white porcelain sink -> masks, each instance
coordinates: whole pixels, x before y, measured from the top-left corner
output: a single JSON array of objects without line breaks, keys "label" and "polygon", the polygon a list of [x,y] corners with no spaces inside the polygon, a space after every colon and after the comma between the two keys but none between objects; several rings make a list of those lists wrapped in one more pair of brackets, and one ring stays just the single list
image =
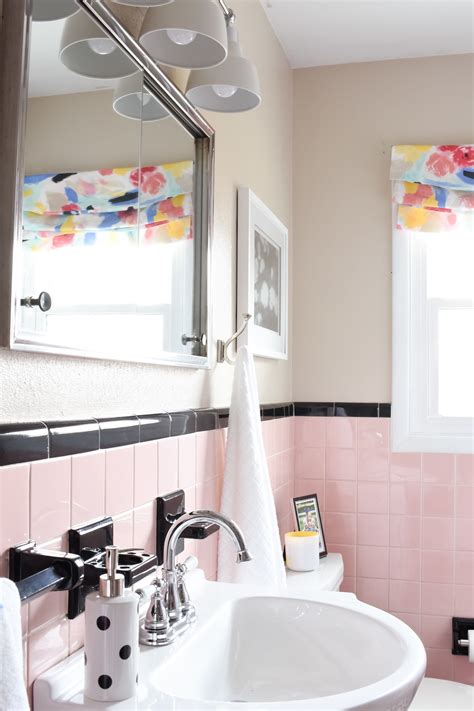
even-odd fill
[{"label": "white porcelain sink", "polygon": [[[184,709],[188,710],[241,708],[252,709],[348,710],[401,711],[408,708],[424,674],[426,658],[423,646],[413,631],[397,619],[377,609],[359,602],[354,595],[342,593],[321,593],[300,598],[264,594],[252,587],[206,582],[199,570],[191,575],[189,589],[198,613],[198,623],[173,645],[161,649],[142,648],[140,658],[140,687],[136,698],[115,704],[107,704],[106,709]],[[84,699],[82,692],[82,651],[40,677],[34,686],[35,711],[78,708],[105,708],[102,704]]]}]

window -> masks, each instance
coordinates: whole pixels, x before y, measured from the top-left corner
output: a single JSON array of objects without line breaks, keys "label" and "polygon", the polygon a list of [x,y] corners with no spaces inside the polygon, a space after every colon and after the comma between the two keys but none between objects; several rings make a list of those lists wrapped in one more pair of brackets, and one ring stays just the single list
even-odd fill
[{"label": "window", "polygon": [[[472,452],[474,429],[474,235],[472,218],[474,205],[473,185],[467,181],[474,173],[453,160],[453,154],[460,147],[400,146],[393,149],[392,175],[410,177],[410,181],[397,181],[394,185],[393,277],[393,342],[392,443],[394,451]],[[463,147],[463,161],[472,160],[474,152],[472,147]],[[438,171],[445,175],[436,175],[436,161],[444,161]],[[449,180],[454,187],[445,187]],[[448,172],[452,165],[454,175]]]}]

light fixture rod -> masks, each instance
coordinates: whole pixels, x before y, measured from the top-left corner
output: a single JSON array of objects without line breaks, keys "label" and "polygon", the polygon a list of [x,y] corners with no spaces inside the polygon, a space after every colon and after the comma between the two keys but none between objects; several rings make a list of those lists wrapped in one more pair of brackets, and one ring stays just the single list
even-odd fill
[{"label": "light fixture rod", "polygon": [[226,0],[218,0],[219,3],[223,11],[225,16],[226,22],[230,23],[234,21],[235,19],[235,15],[232,9],[228,7],[225,1]]}]

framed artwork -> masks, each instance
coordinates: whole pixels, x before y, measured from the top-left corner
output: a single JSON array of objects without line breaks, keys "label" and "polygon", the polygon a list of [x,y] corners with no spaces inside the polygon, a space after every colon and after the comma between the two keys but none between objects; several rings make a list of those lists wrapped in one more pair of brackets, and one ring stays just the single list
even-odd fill
[{"label": "framed artwork", "polygon": [[318,498],[316,494],[309,495],[293,498],[296,522],[298,531],[315,531],[319,532],[320,558],[327,556],[327,549],[320,511],[318,502]]},{"label": "framed artwork", "polygon": [[239,188],[238,193],[238,253],[237,306],[238,322],[242,314],[248,313],[253,316],[244,332],[238,339],[238,346],[248,345],[255,355],[278,359],[288,359],[288,229],[258,197],[249,188]]}]

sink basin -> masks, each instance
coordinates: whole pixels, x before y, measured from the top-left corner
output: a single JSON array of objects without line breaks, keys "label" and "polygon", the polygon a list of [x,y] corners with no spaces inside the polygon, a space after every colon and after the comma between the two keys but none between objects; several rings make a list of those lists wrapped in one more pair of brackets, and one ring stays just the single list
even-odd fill
[{"label": "sink basin", "polygon": [[[346,593],[330,593],[270,595],[259,589],[249,586],[207,582],[200,570],[189,574],[188,588],[198,614],[197,624],[171,646],[159,648],[141,647],[139,667],[140,684],[135,698],[121,702],[106,704],[109,710],[153,709],[197,711],[201,709],[235,709],[237,705],[253,711],[265,709],[333,710],[402,711],[408,708],[424,675],[426,657],[423,645],[412,630],[393,616],[358,601],[354,595]],[[34,684],[35,711],[104,708],[103,704],[86,699],[83,694],[83,655],[81,650],[41,676]]]}]

